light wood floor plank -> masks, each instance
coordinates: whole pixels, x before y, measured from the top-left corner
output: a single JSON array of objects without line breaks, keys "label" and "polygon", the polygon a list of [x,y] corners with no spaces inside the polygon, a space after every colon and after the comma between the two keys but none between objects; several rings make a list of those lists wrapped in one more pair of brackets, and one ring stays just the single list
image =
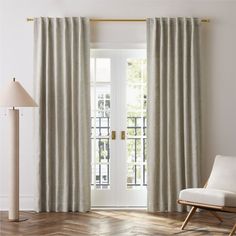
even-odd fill
[{"label": "light wood floor plank", "polygon": [[224,223],[218,223],[214,217],[205,212],[196,213],[183,231],[180,228],[186,216],[186,213],[162,213],[150,214],[144,211],[138,210],[122,210],[118,211],[110,210],[105,211],[99,210],[88,213],[47,213],[21,212],[21,218],[28,218],[28,220],[23,222],[8,222],[7,217],[7,212],[0,212],[0,235],[4,236],[83,236],[151,236],[178,235],[182,236],[213,235],[215,236],[228,235],[236,221],[236,215],[234,214],[219,213],[224,219]]}]

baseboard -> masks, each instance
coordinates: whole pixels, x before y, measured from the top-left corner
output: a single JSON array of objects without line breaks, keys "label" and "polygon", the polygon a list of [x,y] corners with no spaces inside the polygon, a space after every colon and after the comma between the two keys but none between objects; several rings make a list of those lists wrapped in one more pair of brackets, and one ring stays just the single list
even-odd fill
[{"label": "baseboard", "polygon": [[[34,195],[21,195],[20,198],[20,210],[23,211],[34,211],[35,209]],[[94,206],[93,205],[92,210],[146,210],[147,208],[148,207],[132,206]],[[8,196],[6,195],[0,195],[0,211],[7,211],[8,209]]]},{"label": "baseboard", "polygon": [[[20,198],[20,210],[25,211],[23,210],[27,211],[31,211],[35,209],[34,198],[34,196],[32,195],[21,195]],[[0,211],[7,211],[8,209],[8,196],[6,195],[0,195]]]}]

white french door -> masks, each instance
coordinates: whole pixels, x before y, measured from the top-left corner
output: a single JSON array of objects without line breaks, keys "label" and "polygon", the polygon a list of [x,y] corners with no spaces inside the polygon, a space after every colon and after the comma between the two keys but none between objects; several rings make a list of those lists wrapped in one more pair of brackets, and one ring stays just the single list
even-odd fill
[{"label": "white french door", "polygon": [[91,185],[92,191],[92,207],[146,207],[147,195],[146,185],[147,181],[146,154],[146,81],[146,50],[139,49],[135,50],[91,50],[91,114],[92,130],[91,134],[92,144],[92,181]]}]

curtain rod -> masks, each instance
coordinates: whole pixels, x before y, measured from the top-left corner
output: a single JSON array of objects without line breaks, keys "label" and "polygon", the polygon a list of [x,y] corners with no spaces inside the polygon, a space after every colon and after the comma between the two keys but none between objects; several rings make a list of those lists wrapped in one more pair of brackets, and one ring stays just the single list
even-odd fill
[{"label": "curtain rod", "polygon": [[[120,19],[104,18],[91,18],[90,21],[93,22],[144,22],[147,20],[145,19]],[[209,23],[210,21],[210,19],[206,18],[202,18],[201,21],[201,23]],[[34,21],[34,18],[27,18],[27,21],[30,22]]]}]

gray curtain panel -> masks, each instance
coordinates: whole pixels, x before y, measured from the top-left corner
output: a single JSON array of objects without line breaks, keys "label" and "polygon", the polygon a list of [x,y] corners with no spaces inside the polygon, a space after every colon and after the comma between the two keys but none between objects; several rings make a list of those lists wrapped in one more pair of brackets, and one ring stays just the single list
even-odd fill
[{"label": "gray curtain panel", "polygon": [[154,18],[147,21],[147,38],[148,50],[147,54],[148,74],[148,146],[147,150],[148,164],[148,209],[150,212],[161,211],[181,211],[184,209],[176,203],[178,196],[180,190],[184,188],[197,187],[199,183],[200,175],[199,167],[200,149],[200,99],[199,46],[199,26],[198,19],[190,18]]},{"label": "gray curtain panel", "polygon": [[37,126],[37,136],[38,142],[37,149],[37,174],[38,184],[36,204],[38,211],[57,212],[79,211],[82,212],[90,210],[90,161],[91,157],[90,148],[90,98],[89,57],[89,27],[88,20],[84,18],[38,18],[34,20],[34,41],[35,49],[34,60],[35,66],[35,78],[37,82],[37,94],[39,105],[39,112],[36,118]]}]

